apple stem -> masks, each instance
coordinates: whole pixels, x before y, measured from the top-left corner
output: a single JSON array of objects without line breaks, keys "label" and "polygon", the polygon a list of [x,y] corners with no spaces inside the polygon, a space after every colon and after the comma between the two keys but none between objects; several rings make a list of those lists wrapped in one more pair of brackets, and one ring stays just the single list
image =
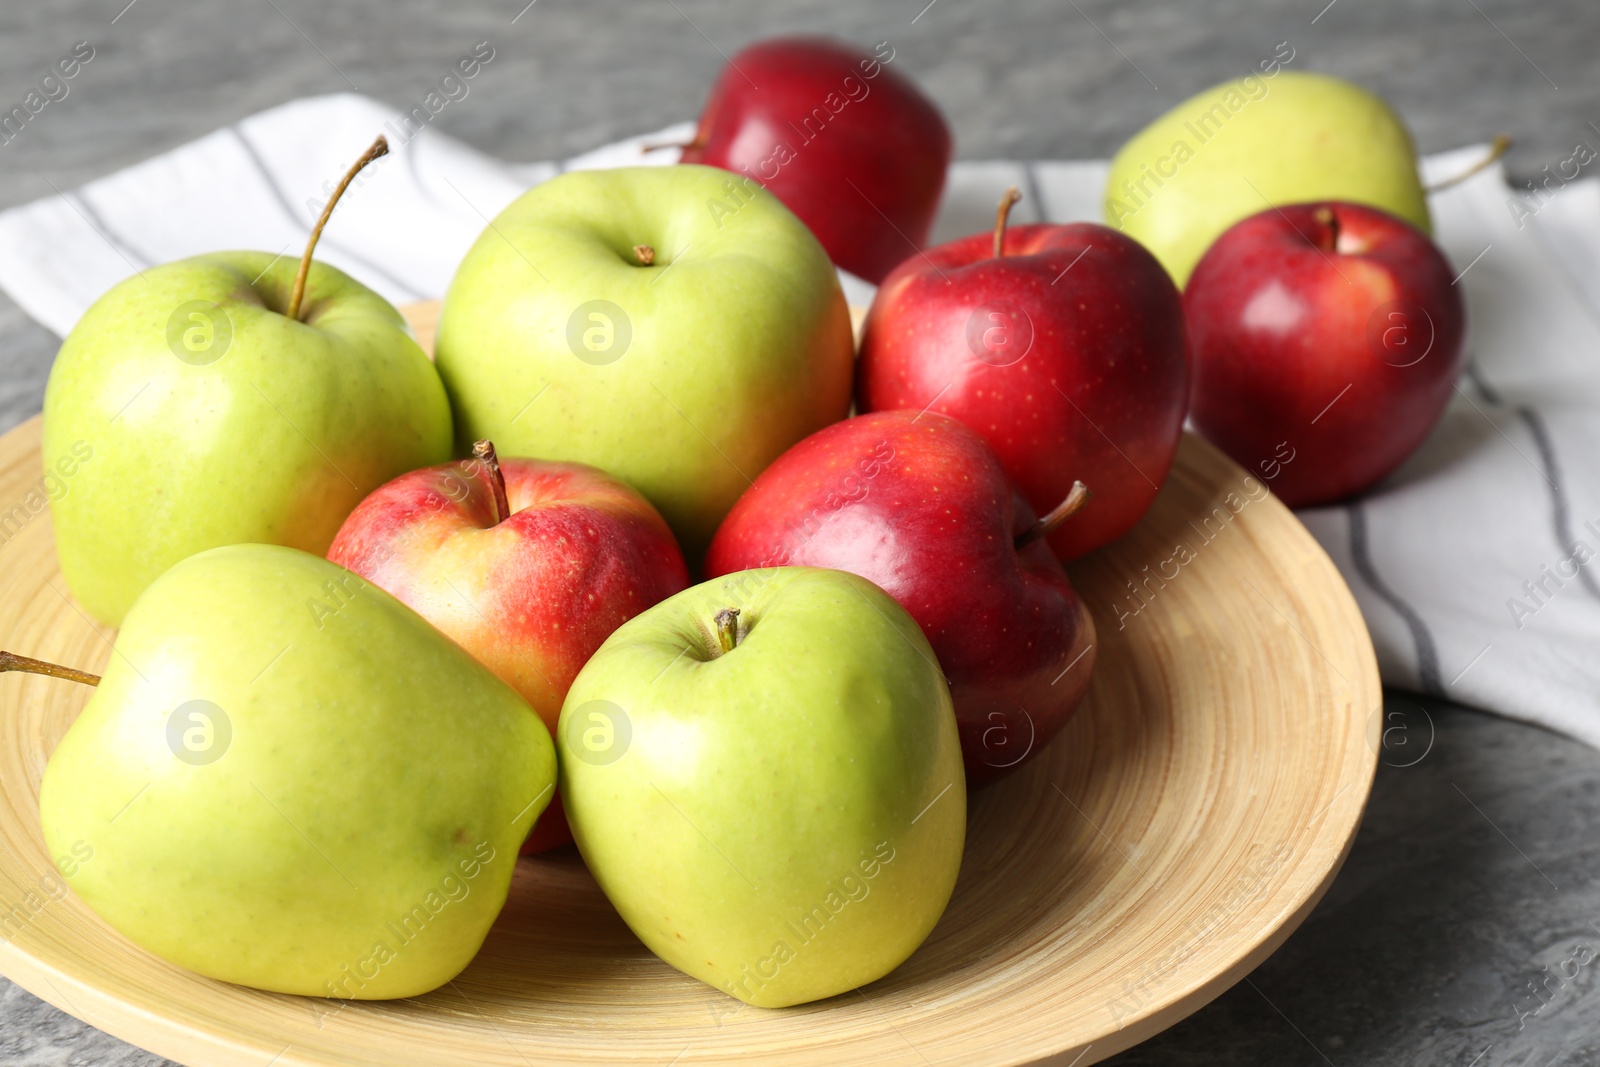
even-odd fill
[{"label": "apple stem", "polygon": [[1337,248],[1338,239],[1340,234],[1340,228],[1337,216],[1331,207],[1325,205],[1317,208],[1313,214],[1314,219],[1327,229],[1322,239],[1318,242],[1321,249],[1325,252],[1334,252]]},{"label": "apple stem", "polygon": [[306,247],[301,258],[285,314],[291,320],[298,320],[313,253],[322,232],[330,218],[335,206],[353,179],[366,165],[390,152],[386,136],[380,135],[347,172],[332,193],[310,234]]},{"label": "apple stem", "polygon": [[1467,169],[1453,176],[1425,187],[1424,192],[1430,195],[1459,184],[1490,166],[1504,155],[1514,142],[1509,134],[1501,133],[1494,138],[1486,155]]},{"label": "apple stem", "polygon": [[101,676],[60,665],[0,650],[0,673],[15,671],[36,674],[69,680],[92,686],[98,686],[101,680]]},{"label": "apple stem", "polygon": [[490,440],[484,439],[476,442],[473,447],[473,455],[488,472],[493,491],[494,509],[494,519],[496,526],[510,516],[510,512],[504,476],[500,466],[495,448]]},{"label": "apple stem", "polygon": [[646,154],[668,148],[678,148],[684,150],[702,147],[704,143],[701,133],[699,131],[688,141],[671,141],[647,142],[640,145],[640,154]]},{"label": "apple stem", "polygon": [[1092,495],[1082,481],[1075,481],[1065,499],[1051,511],[1028,529],[1017,535],[1014,540],[1015,548],[1020,549],[1049,535],[1085,504]]},{"label": "apple stem", "polygon": [[730,608],[719,611],[715,617],[715,626],[718,643],[723,653],[732,652],[738,644],[738,628],[737,624],[740,613],[739,609]]},{"label": "apple stem", "polygon": [[643,244],[633,246],[633,251],[638,259],[640,265],[647,267],[653,265],[655,258],[655,251],[652,246]]},{"label": "apple stem", "polygon": [[1004,237],[1011,208],[1022,198],[1017,186],[1011,186],[1005,192],[1000,199],[997,209],[993,243],[993,258],[999,258],[1003,256]]}]

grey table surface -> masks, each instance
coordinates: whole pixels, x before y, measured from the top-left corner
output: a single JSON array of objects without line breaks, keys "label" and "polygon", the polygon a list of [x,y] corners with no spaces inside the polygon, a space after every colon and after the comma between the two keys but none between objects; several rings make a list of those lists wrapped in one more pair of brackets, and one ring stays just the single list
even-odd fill
[{"label": "grey table surface", "polygon": [[[494,65],[437,125],[489,153],[518,161],[561,157],[696,114],[726,52],[773,33],[828,32],[867,44],[888,39],[949,116],[963,158],[1089,158],[1109,155],[1133,131],[1192,92],[1243,71],[1280,41],[1291,41],[1306,66],[1360,80],[1388,96],[1408,119],[1425,153],[1513,132],[1512,173],[1525,180],[1567,156],[1578,139],[1599,144],[1600,20],[1596,0],[1226,0],[1185,4],[1099,0],[796,0],[748,5],[712,0],[501,0],[228,0],[202,4],[163,0],[0,0],[0,101],[19,100],[56,57],[86,39],[97,54],[64,98],[0,150],[0,208],[52,195],[294,97],[352,88],[397,106],[414,105],[467,46],[487,38],[497,50]],[[1447,1064],[1468,1067],[1600,1064],[1600,1003],[1592,961],[1600,958],[1600,839],[1600,754],[1561,736],[1464,709],[1391,692],[1387,710],[1400,716],[1345,872],[1304,925],[1256,973],[1187,1020],[1111,1062],[1127,1065]],[[166,1062],[97,1031],[0,979],[0,1065],[151,1065]],[[57,341],[0,294],[0,431],[36,414]]]}]

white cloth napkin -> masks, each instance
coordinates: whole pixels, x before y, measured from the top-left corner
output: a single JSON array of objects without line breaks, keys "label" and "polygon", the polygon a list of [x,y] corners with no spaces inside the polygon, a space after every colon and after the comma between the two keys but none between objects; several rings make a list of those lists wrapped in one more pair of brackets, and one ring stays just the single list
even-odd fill
[{"label": "white cloth napkin", "polygon": [[[1600,180],[1582,179],[1533,197],[1511,191],[1497,166],[1432,198],[1438,239],[1460,272],[1470,311],[1471,368],[1437,431],[1399,473],[1360,502],[1300,513],[1349,581],[1370,626],[1385,682],[1550,726],[1600,748],[1600,585],[1589,557],[1600,549],[1600,250]],[[396,111],[349,94],[296,100],[85,186],[0,214],[0,284],[29,315],[63,335],[97,296],[136,269],[206,251],[247,247],[296,256],[328,190],[377,132],[388,132],[393,152],[368,170],[342,203],[317,253],[397,303],[442,296],[461,256],[488,221],[524,189],[567,169],[675,162],[673,149],[641,155],[642,142],[688,138],[692,125],[681,124],[558,163],[512,164],[494,159],[428,127],[408,137]],[[954,165],[933,239],[939,241],[990,228],[997,196],[1010,183],[1023,188],[1017,221],[1098,220],[1105,162],[961,162]],[[1485,151],[1474,146],[1424,160],[1429,180],[1463,171]],[[869,302],[872,287],[846,275],[846,293],[855,305]]]}]

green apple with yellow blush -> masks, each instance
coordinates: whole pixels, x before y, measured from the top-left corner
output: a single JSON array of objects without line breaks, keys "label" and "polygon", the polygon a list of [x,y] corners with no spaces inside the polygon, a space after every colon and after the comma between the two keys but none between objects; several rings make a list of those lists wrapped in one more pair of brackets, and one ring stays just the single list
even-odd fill
[{"label": "green apple with yellow blush", "polygon": [[[452,436],[449,403],[437,374],[396,308],[363,284],[310,257],[338,193],[333,195],[300,261],[260,252],[223,252],[197,256],[141,271],[112,288],[89,309],[64,341],[46,385],[41,448],[47,464],[88,450],[91,455],[51,507],[61,568],[71,593],[100,622],[117,626],[140,592],[171,565],[201,550],[232,543],[274,543],[322,554],[347,515],[368,492],[403,472],[448,460]],[[376,144],[344,181],[380,150]]]},{"label": "green apple with yellow blush", "polygon": [[556,767],[552,740],[535,712],[508,686],[390,594],[320,557],[282,546],[234,545],[205,551],[176,564],[149,586],[128,613],[103,679],[0,653],[0,669],[28,669],[98,683],[86,706],[50,756],[39,793],[40,819],[51,856],[74,858],[62,871],[75,894],[129,940],[163,959],[208,977],[277,992],[351,999],[385,999],[423,994],[454,977],[475,955],[506,899],[520,844],[553,795]]},{"label": "green apple with yellow blush", "polygon": [[1217,237],[1236,222],[1272,206],[1322,200],[1348,201],[1381,208],[1429,233],[1431,223],[1412,138],[1399,116],[1383,98],[1360,86],[1329,75],[1281,69],[1295,54],[1286,42],[1255,73],[1211,87],[1176,106],[1132,137],[1113,158],[1105,191],[1105,221],[1150,248],[1181,288],[1198,260]]},{"label": "green apple with yellow blush", "polygon": [[674,530],[692,567],[696,566],[719,522],[757,473],[795,442],[848,414],[852,387],[853,345],[848,310],[833,267],[819,242],[791,211],[753,180],[709,166],[681,165],[568,173],[532,188],[496,217],[465,256],[443,302],[436,349],[438,367],[453,402],[458,447],[464,452],[476,439],[491,438],[505,455],[585,463],[622,478],[649,499]]},{"label": "green apple with yellow blush", "polygon": [[567,813],[583,857],[608,898],[640,939],[667,963],[747,1003],[764,1007],[790,1006],[847,992],[886,975],[917,950],[943,912],[955,885],[965,842],[966,786],[956,722],[946,683],[920,627],[892,597],[866,579],[835,570],[791,567],[739,572],[692,587],[634,617],[615,631],[581,670],[566,697],[557,733]]}]

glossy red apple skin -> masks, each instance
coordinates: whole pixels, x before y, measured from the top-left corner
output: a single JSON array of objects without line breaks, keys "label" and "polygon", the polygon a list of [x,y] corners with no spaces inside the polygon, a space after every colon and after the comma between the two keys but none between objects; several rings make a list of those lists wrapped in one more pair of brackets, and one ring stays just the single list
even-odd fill
[{"label": "glossy red apple skin", "polygon": [[1048,513],[1079,479],[1094,493],[1093,503],[1050,536],[1051,545],[1060,559],[1072,559],[1111,541],[1136,524],[1153,501],[1176,453],[1188,398],[1189,368],[1181,299],[1165,269],[1141,245],[1102,225],[1084,224],[1012,226],[1005,234],[1003,257],[993,256],[993,234],[974,235],[939,246],[897,268],[879,290],[865,322],[857,379],[857,410],[924,409],[953,416],[981,435],[1037,513]]},{"label": "glossy red apple skin", "polygon": [[1034,514],[1014,489],[982,440],[955,420],[931,413],[895,411],[857,417],[832,425],[799,442],[766,469],[735,505],[714,537],[706,562],[708,576],[773,565],[802,565],[846,570],[875,582],[906,608],[925,633],[951,688],[970,788],[980,786],[1014,770],[1042,748],[1072,716],[1086,691],[1094,661],[1094,624],[1055,556],[1041,539],[1018,551],[1013,537],[1034,525]]},{"label": "glossy red apple skin", "polygon": [[[609,634],[628,619],[688,586],[685,561],[664,520],[640,494],[612,476],[585,465],[510,458],[499,461],[511,514],[497,524],[490,472],[480,461],[470,460],[411,471],[374,490],[348,517],[329,548],[328,558],[374,583],[422,615],[520,693],[554,734],[565,695],[578,671]],[[524,855],[572,841],[558,793],[524,845]]]},{"label": "glossy red apple skin", "polygon": [[1449,262],[1428,237],[1405,221],[1372,207],[1335,202],[1286,206],[1242,220],[1219,237],[1191,274],[1184,297],[1193,346],[1195,385],[1190,416],[1199,431],[1249,471],[1277,472],[1270,486],[1287,505],[1300,506],[1334,502],[1370,488],[1399,466],[1424,440],[1443,412],[1464,362],[1465,308]]},{"label": "glossy red apple skin", "polygon": [[837,266],[875,283],[926,242],[942,191],[951,154],[951,137],[939,110],[915,85],[893,67],[894,49],[886,43],[869,52],[829,38],[797,37],[760,41],[735,54],[713,87],[692,142],[680,161],[716,166],[745,175],[765,186],[812,230]]}]

